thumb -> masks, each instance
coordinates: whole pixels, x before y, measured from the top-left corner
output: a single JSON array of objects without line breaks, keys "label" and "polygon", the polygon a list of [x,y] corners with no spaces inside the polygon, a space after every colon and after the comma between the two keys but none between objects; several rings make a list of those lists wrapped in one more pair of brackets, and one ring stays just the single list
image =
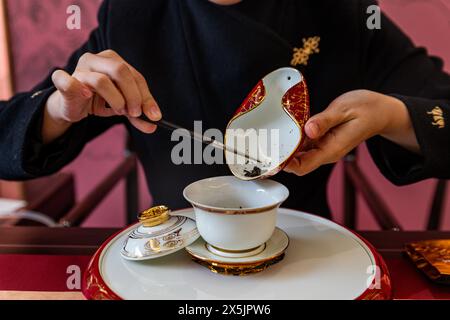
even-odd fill
[{"label": "thumb", "polygon": [[66,100],[78,100],[76,99],[84,100],[88,100],[93,97],[93,93],[87,86],[80,82],[80,81],[63,70],[56,70],[52,75],[52,80],[56,88]]},{"label": "thumb", "polygon": [[345,114],[336,110],[338,108],[329,108],[324,111],[310,118],[305,127],[305,132],[308,137],[313,140],[319,139],[325,135],[328,131],[345,121]]}]

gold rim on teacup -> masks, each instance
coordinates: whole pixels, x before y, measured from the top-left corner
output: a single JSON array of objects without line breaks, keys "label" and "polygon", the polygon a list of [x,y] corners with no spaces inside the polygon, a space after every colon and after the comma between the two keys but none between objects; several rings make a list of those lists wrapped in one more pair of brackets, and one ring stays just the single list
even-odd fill
[{"label": "gold rim on teacup", "polygon": [[220,214],[231,215],[240,215],[253,214],[257,214],[271,210],[275,209],[281,205],[278,202],[277,204],[265,207],[258,208],[252,209],[254,208],[227,208],[225,209],[216,207],[208,206],[203,206],[198,204],[194,202],[191,202],[192,206],[199,209],[203,210],[207,212]]}]

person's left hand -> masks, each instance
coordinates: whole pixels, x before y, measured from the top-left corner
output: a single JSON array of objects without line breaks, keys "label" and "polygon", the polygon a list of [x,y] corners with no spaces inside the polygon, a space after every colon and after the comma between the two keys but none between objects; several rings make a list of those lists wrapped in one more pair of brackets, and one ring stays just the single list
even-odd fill
[{"label": "person's left hand", "polygon": [[314,116],[307,122],[305,129],[307,140],[302,151],[297,154],[284,170],[302,177],[323,165],[337,162],[364,141],[376,135],[382,135],[400,144],[404,141],[405,148],[414,149],[418,146],[407,108],[403,102],[393,97],[366,90],[357,90],[346,93],[334,100],[326,110]]}]

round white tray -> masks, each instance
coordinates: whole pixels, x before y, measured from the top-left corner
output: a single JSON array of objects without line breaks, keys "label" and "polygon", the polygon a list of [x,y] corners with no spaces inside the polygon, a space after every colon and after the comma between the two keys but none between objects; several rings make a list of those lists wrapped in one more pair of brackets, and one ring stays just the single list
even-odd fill
[{"label": "round white tray", "polygon": [[[115,299],[214,300],[245,300],[310,299],[390,299],[392,294],[389,274],[382,258],[370,244],[355,233],[335,223],[320,217],[293,210],[280,209],[277,225],[288,234],[291,241],[284,260],[260,273],[241,277],[228,276],[212,273],[207,269],[193,262],[185,250],[180,251],[169,256],[142,262],[128,261],[119,256],[123,243],[133,226],[123,230],[106,241],[93,257],[83,280],[83,292],[87,299]],[[193,217],[193,209],[187,209],[171,213]]]}]

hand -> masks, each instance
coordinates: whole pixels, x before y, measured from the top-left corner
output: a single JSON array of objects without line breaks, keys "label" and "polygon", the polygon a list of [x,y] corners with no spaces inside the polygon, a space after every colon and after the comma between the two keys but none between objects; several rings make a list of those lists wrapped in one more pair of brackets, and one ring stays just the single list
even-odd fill
[{"label": "hand", "polygon": [[377,135],[381,135],[406,148],[416,152],[421,152],[412,126],[408,111],[403,102],[393,97],[365,90],[358,90],[346,93],[334,100],[326,110],[314,116],[307,122],[305,129],[307,140],[302,152],[297,153],[294,158],[285,169],[285,171],[301,176],[311,173],[322,165],[336,163],[365,140]]},{"label": "hand", "polygon": [[124,60],[115,52],[110,50],[95,54],[86,53],[80,58],[76,69],[71,76],[61,69],[53,73],[52,79],[57,91],[49,98],[45,109],[44,122],[42,132],[44,143],[51,142],[66,131],[72,124],[78,122],[92,114],[101,117],[126,116],[134,127],[145,133],[152,133],[156,130],[156,126],[139,119],[143,112],[152,120],[157,121],[161,119],[161,112],[149,89],[145,78],[134,68]]}]

